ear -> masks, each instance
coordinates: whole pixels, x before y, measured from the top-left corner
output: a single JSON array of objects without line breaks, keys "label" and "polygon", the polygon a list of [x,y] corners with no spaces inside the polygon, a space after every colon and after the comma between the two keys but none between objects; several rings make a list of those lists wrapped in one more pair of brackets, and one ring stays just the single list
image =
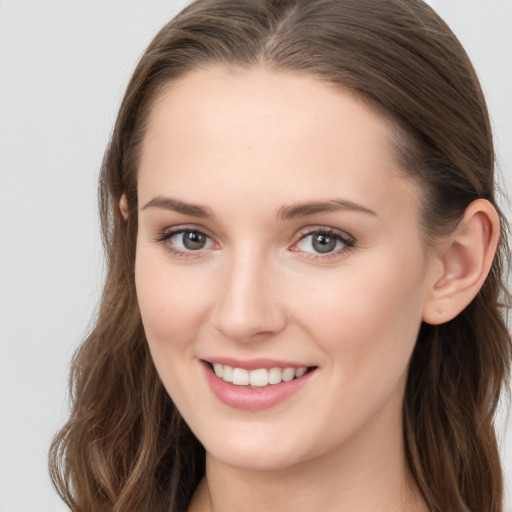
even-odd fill
[{"label": "ear", "polygon": [[434,249],[436,253],[435,257],[441,264],[437,266],[437,274],[433,276],[433,283],[423,308],[423,320],[427,323],[434,325],[442,324],[456,317],[475,297],[483,284],[490,270],[498,243],[500,230],[499,217],[496,210],[490,202],[479,199],[472,202],[466,210],[464,216],[454,231]]},{"label": "ear", "polygon": [[127,199],[125,194],[123,194],[120,199],[119,202],[119,209],[121,213],[121,214],[125,221],[128,220],[129,216],[129,211]]}]

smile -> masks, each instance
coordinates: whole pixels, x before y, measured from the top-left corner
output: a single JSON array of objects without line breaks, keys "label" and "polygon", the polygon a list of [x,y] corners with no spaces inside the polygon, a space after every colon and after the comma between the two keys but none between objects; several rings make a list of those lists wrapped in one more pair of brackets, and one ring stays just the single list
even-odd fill
[{"label": "smile", "polygon": [[213,363],[212,365],[215,375],[228,383],[238,386],[250,386],[256,388],[266,387],[265,386],[278,384],[282,382],[288,382],[301,377],[308,371],[307,367],[292,368],[292,367],[281,368],[277,367],[268,368],[260,368],[252,370],[225,365],[218,363]]},{"label": "smile", "polygon": [[295,395],[318,375],[318,366],[294,366],[276,361],[263,360],[247,362],[238,365],[234,360],[228,360],[211,362],[206,360],[200,361],[208,385],[214,396],[226,405],[232,408],[255,412],[273,407]]}]

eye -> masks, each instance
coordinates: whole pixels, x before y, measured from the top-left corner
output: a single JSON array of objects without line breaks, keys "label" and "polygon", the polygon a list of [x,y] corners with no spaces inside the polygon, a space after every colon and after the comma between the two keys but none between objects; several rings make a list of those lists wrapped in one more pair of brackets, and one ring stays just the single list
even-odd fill
[{"label": "eye", "polygon": [[203,233],[198,231],[191,231],[187,230],[185,231],[179,232],[168,238],[173,244],[181,249],[193,251],[199,250],[205,248],[209,240],[207,236]]},{"label": "eye", "polygon": [[295,244],[294,249],[302,252],[309,253],[313,256],[321,257],[323,255],[328,256],[337,254],[346,250],[354,245],[354,240],[345,235],[340,232],[329,229],[312,231],[302,236],[299,241]]},{"label": "eye", "polygon": [[203,232],[197,229],[190,229],[178,228],[173,230],[167,230],[161,233],[156,239],[157,242],[163,242],[166,246],[169,252],[180,255],[185,255],[194,252],[198,252],[204,249],[208,249],[214,245],[213,241]]}]

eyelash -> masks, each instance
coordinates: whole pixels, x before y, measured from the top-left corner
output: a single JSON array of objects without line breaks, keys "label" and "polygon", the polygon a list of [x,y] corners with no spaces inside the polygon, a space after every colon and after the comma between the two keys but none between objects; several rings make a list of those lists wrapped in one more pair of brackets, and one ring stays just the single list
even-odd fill
[{"label": "eyelash", "polygon": [[[340,231],[330,228],[306,228],[299,233],[297,239],[293,244],[291,250],[295,252],[303,252],[306,259],[318,261],[326,261],[339,256],[353,249],[355,245],[355,239],[352,237]],[[191,259],[203,256],[203,250],[181,250],[167,242],[174,236],[190,232],[203,236],[210,240],[212,239],[207,233],[197,227],[178,227],[168,230],[163,230],[155,237],[154,241],[165,245],[167,251],[174,256]],[[324,254],[304,251],[294,248],[308,237],[315,235],[324,235],[334,238],[337,242],[341,242],[343,247]]]},{"label": "eyelash", "polygon": [[191,250],[185,251],[177,248],[169,243],[170,240],[173,236],[189,232],[192,233],[196,233],[205,237],[210,240],[212,238],[202,230],[195,227],[178,227],[170,230],[168,229],[161,231],[155,238],[155,242],[164,244],[166,250],[174,256],[191,259],[194,258],[201,257],[202,250],[195,251]]},{"label": "eyelash", "polygon": [[[307,228],[301,231],[299,234],[298,240],[294,243],[292,247],[296,246],[310,236],[319,235],[325,235],[334,238],[336,242],[340,242],[343,246],[340,248],[327,253],[311,253],[303,251],[305,255],[304,257],[311,260],[320,261],[326,261],[333,258],[338,257],[354,248],[355,244],[355,239],[352,237],[342,232],[332,228],[318,227],[320,228]],[[291,250],[299,252],[298,248]]]}]

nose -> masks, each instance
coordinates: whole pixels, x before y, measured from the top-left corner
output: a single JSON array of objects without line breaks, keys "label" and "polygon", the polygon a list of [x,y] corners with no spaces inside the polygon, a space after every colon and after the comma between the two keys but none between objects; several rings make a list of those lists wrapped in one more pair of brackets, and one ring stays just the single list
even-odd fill
[{"label": "nose", "polygon": [[247,342],[266,339],[282,331],[285,327],[287,321],[283,295],[280,293],[276,270],[268,260],[246,252],[233,257],[231,261],[226,264],[226,270],[220,277],[220,284],[212,318],[215,328],[225,336],[238,342]]}]

